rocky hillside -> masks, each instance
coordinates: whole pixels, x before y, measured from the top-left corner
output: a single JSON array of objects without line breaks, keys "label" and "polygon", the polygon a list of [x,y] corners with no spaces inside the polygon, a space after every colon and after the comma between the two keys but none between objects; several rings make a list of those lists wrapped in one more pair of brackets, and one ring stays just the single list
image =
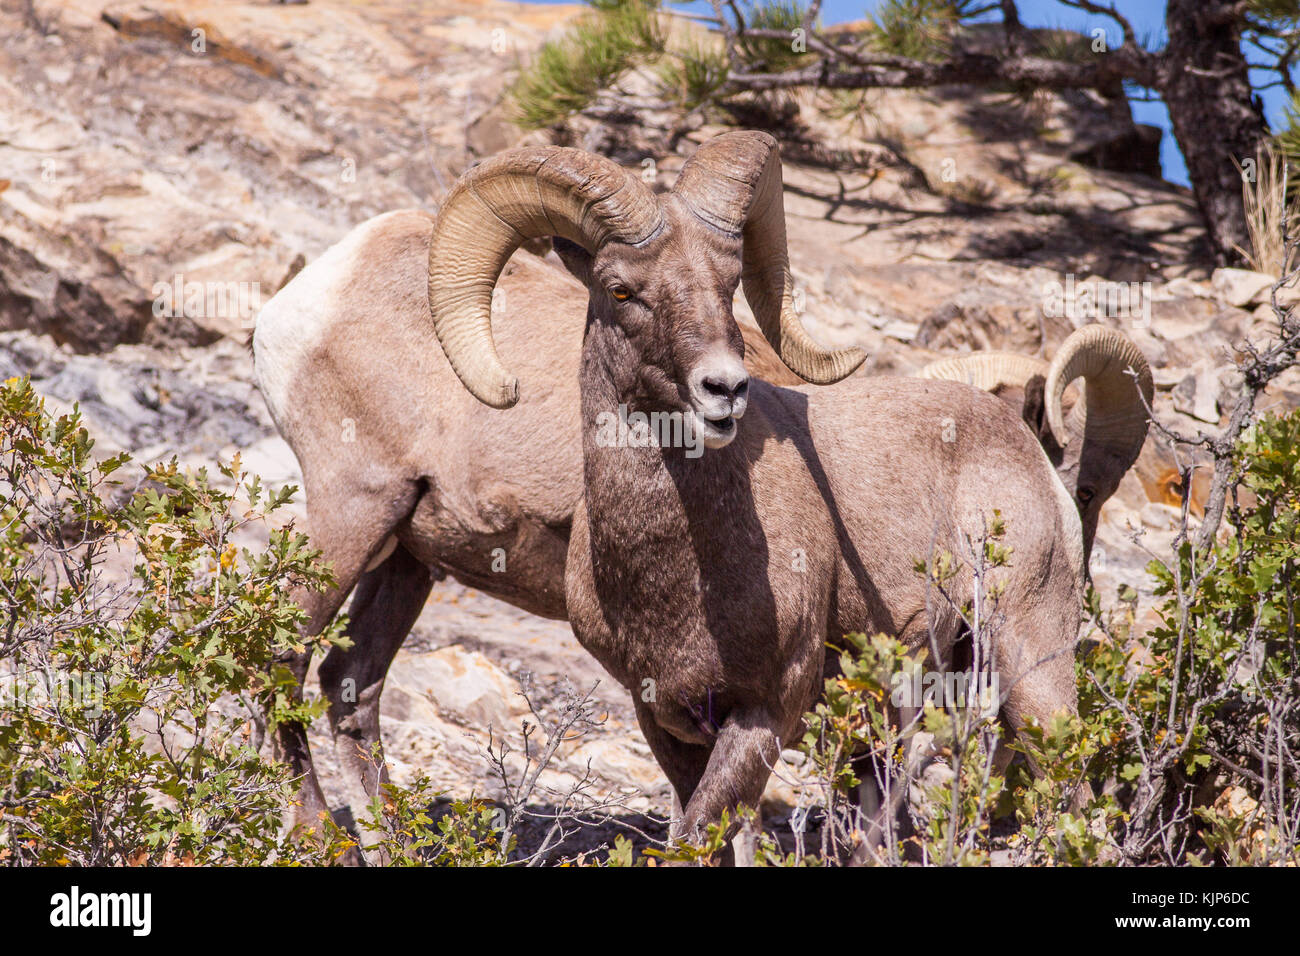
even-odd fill
[{"label": "rocky hillside", "polygon": [[[29,372],[54,404],[80,403],[104,451],[125,449],[146,460],[175,455],[192,465],[241,452],[245,466],[275,483],[297,481],[297,464],[268,421],[243,343],[258,307],[293,271],[373,214],[409,206],[434,210],[447,187],[472,161],[521,139],[497,105],[512,70],[577,8],[466,0],[312,0],[308,3],[62,0],[0,0],[0,378]],[[785,143],[789,246],[810,329],[828,345],[863,345],[873,357],[861,375],[901,374],[956,350],[999,348],[1046,356],[1088,316],[1051,306],[1050,289],[1139,282],[1134,308],[1099,319],[1128,330],[1155,366],[1161,420],[1190,432],[1217,422],[1233,387],[1230,345],[1262,334],[1270,319],[1260,276],[1209,270],[1191,195],[1150,176],[1153,131],[1133,126],[1126,107],[1083,94],[1014,96],[953,90],[789,99],[736,110],[735,122],[772,128]],[[628,699],[579,648],[568,630],[449,583],[438,586],[393,670],[383,703],[388,751],[399,780],[421,767],[455,793],[493,794],[496,786],[482,751],[489,729],[515,728],[525,711],[518,683],[530,674],[543,709],[561,697],[564,683],[592,687],[609,716],[603,727],[561,755],[551,783],[559,788],[591,769],[604,793],[624,795],[630,811],[665,812],[668,792],[634,724]],[[1175,458],[1153,433],[1141,460],[1105,511],[1092,569],[1106,601],[1123,581],[1138,586],[1140,618],[1151,603],[1141,566],[1167,543],[1178,515]],[[719,127],[699,126],[683,138],[668,137],[652,114],[573,123],[554,138],[605,150],[630,166],[652,159],[661,185],[671,184],[685,157]],[[1265,403],[1294,406],[1300,382],[1290,378]],[[789,809],[797,796],[777,780],[769,809]],[[323,763],[332,759],[323,731],[314,741]]]}]

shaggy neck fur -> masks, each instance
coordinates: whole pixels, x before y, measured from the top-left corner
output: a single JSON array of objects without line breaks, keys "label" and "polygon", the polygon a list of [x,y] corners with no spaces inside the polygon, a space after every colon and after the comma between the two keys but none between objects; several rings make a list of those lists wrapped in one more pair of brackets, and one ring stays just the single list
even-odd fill
[{"label": "shaggy neck fur", "polygon": [[[584,491],[598,599],[619,642],[602,661],[624,685],[635,687],[646,677],[657,677],[666,663],[688,652],[683,638],[704,623],[715,642],[724,643],[730,633],[774,628],[775,604],[766,573],[767,546],[750,483],[752,444],[745,440],[747,425],[758,425],[759,412],[752,405],[736,439],[722,449],[706,449],[700,457],[688,458],[683,448],[603,447],[597,440],[596,417],[625,403],[630,411],[671,411],[648,406],[638,383],[640,365],[633,347],[614,323],[600,320],[595,301],[589,310],[580,374],[583,431]],[[726,673],[700,675],[715,712],[695,722],[703,732],[726,714]],[[702,659],[688,664],[714,669]],[[699,701],[679,702],[692,711]]]}]

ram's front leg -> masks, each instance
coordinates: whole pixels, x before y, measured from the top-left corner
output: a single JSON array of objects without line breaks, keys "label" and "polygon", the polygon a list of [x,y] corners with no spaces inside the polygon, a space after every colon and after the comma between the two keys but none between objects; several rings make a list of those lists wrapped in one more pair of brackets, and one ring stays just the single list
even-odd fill
[{"label": "ram's front leg", "polygon": [[769,714],[761,708],[732,710],[722,725],[704,771],[684,810],[681,828],[689,838],[702,838],[706,825],[720,821],[724,811],[729,812],[731,825],[726,837],[731,838],[738,827],[735,811],[741,805],[757,809],[768,779],[780,751],[779,735]]}]

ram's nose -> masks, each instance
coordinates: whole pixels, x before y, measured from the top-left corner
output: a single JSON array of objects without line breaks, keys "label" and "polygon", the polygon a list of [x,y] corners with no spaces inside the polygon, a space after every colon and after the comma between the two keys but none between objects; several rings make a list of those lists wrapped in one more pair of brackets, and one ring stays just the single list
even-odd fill
[{"label": "ram's nose", "polygon": [[718,419],[729,417],[740,418],[744,413],[747,403],[749,378],[742,361],[728,350],[719,350],[706,358],[697,365],[690,378],[691,397],[699,410],[709,418]]}]

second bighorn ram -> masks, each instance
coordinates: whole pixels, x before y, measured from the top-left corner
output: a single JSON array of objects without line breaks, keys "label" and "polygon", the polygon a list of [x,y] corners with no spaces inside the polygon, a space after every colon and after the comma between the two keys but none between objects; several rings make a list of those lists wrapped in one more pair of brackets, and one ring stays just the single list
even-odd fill
[{"label": "second bighorn ram", "polygon": [[[979,352],[937,360],[917,372],[919,377],[967,382],[994,393],[1018,409],[1056,467],[1058,475],[1074,499],[1082,520],[1085,561],[1090,556],[1102,505],[1113,495],[1124,475],[1137,458],[1145,440],[1154,389],[1151,367],[1134,343],[1118,331],[1099,325],[1089,325],[1072,333],[1049,361],[1007,352]],[[1068,385],[1081,377],[1085,381],[1084,396],[1067,408],[1062,401]]]},{"label": "second bighorn ram", "polygon": [[[552,147],[512,150],[463,175],[440,212],[429,248],[429,303],[436,335],[468,391],[490,407],[508,409],[519,399],[519,382],[497,356],[491,314],[492,291],[511,253],[530,238],[555,235],[585,252],[570,255],[589,292],[579,377],[584,484],[566,556],[566,610],[578,639],[633,694],[640,725],[684,809],[677,824],[689,832],[739,803],[756,804],[782,742],[792,740],[827,671],[826,644],[849,632],[890,632],[914,647],[929,638],[950,649],[963,625],[954,610],[938,604],[912,564],[943,549],[961,554],[964,536],[977,536],[996,507],[1004,513],[1013,560],[1001,583],[1003,620],[991,647],[1004,695],[1001,714],[1011,726],[1075,707],[1073,649],[1079,624],[1083,553],[1080,517],[1038,442],[1009,405],[968,384],[917,379],[856,379],[828,388],[777,388],[746,376],[731,300],[741,282],[759,325],[784,363],[807,382],[829,385],[846,377],[864,358],[857,350],[824,351],[808,337],[793,308],[777,144],[764,133],[733,133],[714,138],[691,157],[672,192],[658,197],[610,161],[575,150]],[[600,420],[633,413],[680,418],[710,449],[699,459],[662,444],[618,446],[600,440]],[[953,586],[970,588],[965,571]]]}]

